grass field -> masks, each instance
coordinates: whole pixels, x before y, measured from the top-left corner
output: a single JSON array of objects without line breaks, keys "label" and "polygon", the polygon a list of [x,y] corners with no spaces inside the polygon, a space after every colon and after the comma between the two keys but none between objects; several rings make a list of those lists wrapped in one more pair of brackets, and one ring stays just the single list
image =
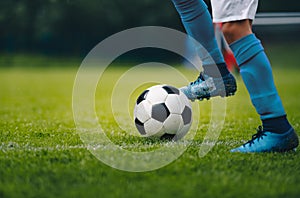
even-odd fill
[{"label": "grass field", "polygon": [[[232,154],[227,152],[232,148],[239,145],[249,139],[260,123],[250,101],[241,79],[237,76],[239,88],[236,96],[227,99],[227,113],[224,127],[218,142],[211,152],[201,159],[198,155],[198,151],[209,121],[209,107],[210,101],[205,101],[200,104],[201,115],[200,120],[201,125],[195,138],[185,153],[178,159],[169,165],[155,171],[140,173],[125,172],[110,168],[99,161],[87,150],[76,131],[72,111],[72,92],[74,79],[77,71],[76,67],[59,68],[59,61],[45,68],[37,67],[29,68],[17,66],[9,68],[0,68],[0,173],[0,197],[171,197],[300,197],[300,152],[280,154],[276,153],[258,154]],[[289,59],[288,70],[274,63],[274,73],[277,86],[290,120],[296,130],[300,132],[300,104],[299,99],[300,69],[290,66],[295,63]],[[121,132],[111,116],[104,117],[110,114],[109,106],[102,105],[101,101],[107,101],[112,85],[119,76],[125,72],[126,68],[115,67],[110,69],[105,73],[105,92],[97,92],[97,112],[99,116],[106,120],[105,129],[116,132],[109,135],[112,140],[130,146],[136,146],[136,140]],[[163,76],[166,74],[153,70],[146,70],[150,73]],[[188,71],[184,71],[190,80],[196,77]],[[81,63],[74,61],[75,67]],[[280,59],[274,55],[274,60]]]}]

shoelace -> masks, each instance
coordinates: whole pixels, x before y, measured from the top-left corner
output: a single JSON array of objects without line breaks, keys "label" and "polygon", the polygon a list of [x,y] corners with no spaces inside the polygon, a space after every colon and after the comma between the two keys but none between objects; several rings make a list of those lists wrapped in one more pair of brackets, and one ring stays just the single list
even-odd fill
[{"label": "shoelace", "polygon": [[252,139],[247,142],[242,146],[246,146],[244,145],[249,144],[250,147],[251,145],[255,143],[253,142],[257,139],[258,140],[262,138],[263,136],[267,136],[263,130],[262,126],[259,126],[257,130],[256,128],[257,132],[257,133],[252,136]]}]

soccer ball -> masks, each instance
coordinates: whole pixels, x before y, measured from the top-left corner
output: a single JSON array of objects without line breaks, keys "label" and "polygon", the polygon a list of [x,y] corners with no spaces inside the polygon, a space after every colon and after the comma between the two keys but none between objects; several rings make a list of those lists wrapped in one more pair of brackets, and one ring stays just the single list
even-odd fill
[{"label": "soccer ball", "polygon": [[139,132],[143,137],[159,137],[163,139],[170,139],[177,140],[181,138],[189,131],[192,121],[192,110],[190,102],[183,92],[176,88],[172,86],[166,85],[157,85],[151,87],[146,90],[138,97],[134,110],[134,119],[135,125]]}]

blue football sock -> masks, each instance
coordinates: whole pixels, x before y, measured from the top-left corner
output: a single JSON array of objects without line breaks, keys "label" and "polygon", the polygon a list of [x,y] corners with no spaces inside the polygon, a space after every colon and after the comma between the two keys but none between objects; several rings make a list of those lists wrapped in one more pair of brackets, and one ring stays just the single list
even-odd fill
[{"label": "blue football sock", "polygon": [[[265,128],[264,130],[274,130],[270,132],[285,132],[291,128],[285,116],[286,114],[279,96],[274,83],[271,66],[262,46],[260,40],[256,38],[254,34],[250,34],[234,42],[230,46],[234,54],[238,64],[240,68],[240,72],[244,82],[250,95],[251,100],[262,121]],[[276,126],[279,122],[283,124],[280,130],[275,130]]]},{"label": "blue football sock", "polygon": [[[225,62],[222,54],[217,44],[214,33],[212,20],[207,8],[206,4],[201,0],[172,0],[180,16],[187,33],[200,43],[206,50],[199,48],[198,51],[200,57],[203,65],[210,65],[221,64]],[[208,54],[204,52],[207,50]]]}]

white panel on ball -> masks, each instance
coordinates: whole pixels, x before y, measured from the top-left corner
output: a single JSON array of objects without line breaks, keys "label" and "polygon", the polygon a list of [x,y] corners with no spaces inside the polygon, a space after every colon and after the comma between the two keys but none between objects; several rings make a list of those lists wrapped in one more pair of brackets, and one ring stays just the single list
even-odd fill
[{"label": "white panel on ball", "polygon": [[163,125],[164,131],[165,133],[170,134],[176,134],[181,124],[182,120],[181,115],[175,114],[170,114],[168,118],[165,121]]},{"label": "white panel on ball", "polygon": [[191,108],[192,110],[191,103],[183,92],[180,91],[180,96],[179,94],[181,104],[180,108],[181,106],[181,113],[184,109],[186,105],[187,106]]},{"label": "white panel on ball", "polygon": [[156,120],[152,118],[149,119],[149,120],[145,122],[144,127],[145,130],[147,135],[145,136],[158,136],[158,137],[162,135],[163,131],[163,123]]},{"label": "white panel on ball", "polygon": [[168,95],[167,92],[158,85],[159,86],[156,86],[149,88],[149,91],[146,98],[147,98],[147,99],[152,105],[162,103],[164,103]]},{"label": "white panel on ball", "polygon": [[165,103],[168,108],[171,114],[172,113],[177,114],[181,114],[182,110],[183,107],[181,106],[184,106],[180,101],[179,95],[171,94],[169,95],[168,95],[166,100]]},{"label": "white panel on ball", "polygon": [[135,107],[134,112],[134,116],[140,120],[138,121],[141,121],[143,123],[150,119],[151,117],[151,113],[152,105],[148,102],[150,101],[144,100],[141,102]]}]

